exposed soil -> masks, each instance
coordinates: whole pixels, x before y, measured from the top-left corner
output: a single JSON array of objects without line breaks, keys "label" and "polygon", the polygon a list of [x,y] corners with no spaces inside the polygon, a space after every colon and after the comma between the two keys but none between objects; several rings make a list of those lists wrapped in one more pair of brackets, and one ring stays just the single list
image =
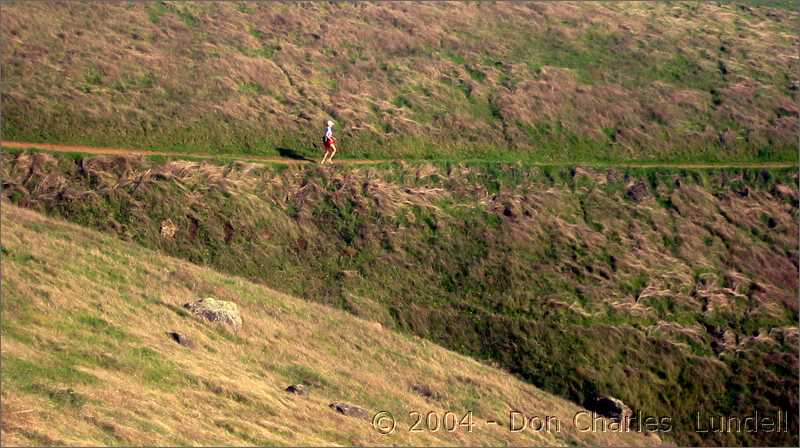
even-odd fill
[{"label": "exposed soil", "polygon": [[[75,153],[81,153],[101,155],[138,156],[158,156],[185,157],[207,159],[234,158],[238,160],[295,165],[304,164],[313,164],[313,161],[295,159],[288,157],[242,156],[215,155],[199,152],[174,152],[154,150],[147,150],[124,148],[99,147],[80,145],[70,145],[24,142],[2,141],[2,146],[11,148],[24,149],[33,148],[52,152]],[[378,163],[382,161],[364,160],[349,160],[343,161],[335,158],[334,163],[361,164]]]}]

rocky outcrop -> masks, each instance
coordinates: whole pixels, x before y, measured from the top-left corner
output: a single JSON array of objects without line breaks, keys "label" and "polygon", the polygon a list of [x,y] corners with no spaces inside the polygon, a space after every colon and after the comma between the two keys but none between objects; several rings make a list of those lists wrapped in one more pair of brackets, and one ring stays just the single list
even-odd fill
[{"label": "rocky outcrop", "polygon": [[300,384],[289,385],[285,390],[285,391],[296,395],[304,396],[308,394],[308,392],[305,387],[304,385]]},{"label": "rocky outcrop", "polygon": [[231,328],[232,330],[237,331],[241,329],[242,325],[242,319],[238,309],[237,305],[232,302],[224,301],[211,298],[204,298],[197,301],[189,303],[183,305],[183,307],[195,315],[209,321],[219,323]]},{"label": "rocky outcrop", "polygon": [[334,402],[329,405],[330,408],[339,413],[348,416],[361,419],[369,420],[369,413],[362,408],[355,405],[345,403],[341,402]]},{"label": "rocky outcrop", "polygon": [[623,402],[615,397],[596,394],[586,403],[586,408],[621,424],[623,428],[627,428],[633,414],[633,410]]}]

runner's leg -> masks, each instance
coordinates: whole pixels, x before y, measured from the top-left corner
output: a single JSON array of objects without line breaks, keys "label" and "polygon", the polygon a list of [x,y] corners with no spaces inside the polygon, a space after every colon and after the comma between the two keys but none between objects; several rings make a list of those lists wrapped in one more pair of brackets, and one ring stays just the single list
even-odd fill
[{"label": "runner's leg", "polygon": [[329,163],[332,163],[332,159],[336,153],[337,149],[335,144],[332,144],[331,147],[332,150],[329,159]]}]

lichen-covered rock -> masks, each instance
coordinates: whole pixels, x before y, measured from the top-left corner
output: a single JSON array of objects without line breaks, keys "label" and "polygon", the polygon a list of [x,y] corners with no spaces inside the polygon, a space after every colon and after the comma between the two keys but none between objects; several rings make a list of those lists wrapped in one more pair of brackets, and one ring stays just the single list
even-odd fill
[{"label": "lichen-covered rock", "polygon": [[232,302],[219,300],[212,298],[204,298],[197,301],[182,305],[195,315],[212,322],[216,322],[230,327],[235,331],[241,330],[242,320],[237,305]]}]

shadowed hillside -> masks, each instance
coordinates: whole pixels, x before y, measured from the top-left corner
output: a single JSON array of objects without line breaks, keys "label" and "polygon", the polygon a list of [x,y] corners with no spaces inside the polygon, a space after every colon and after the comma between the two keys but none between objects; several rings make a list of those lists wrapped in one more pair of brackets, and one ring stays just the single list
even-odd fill
[{"label": "shadowed hillside", "polygon": [[451,349],[496,363],[537,386],[588,406],[596,394],[615,396],[644,415],[671,416],[676,424],[669,438],[684,444],[796,445],[797,421],[793,419],[790,433],[706,434],[694,432],[695,415],[773,415],[798,409],[797,356],[797,174],[792,170],[727,169],[723,170],[598,169],[497,164],[385,165],[367,168],[272,167],[241,163],[226,164],[119,157],[74,157],[23,153],[3,155],[5,197],[17,204],[53,214],[186,259],[261,282],[291,294],[345,309],[356,315],[435,341]]},{"label": "shadowed hillside", "polygon": [[3,130],[5,139],[202,150],[214,152],[276,154],[281,147],[305,157],[313,153],[323,119],[337,119],[343,157],[532,158],[543,160],[794,160],[798,117],[798,13],[781,2],[709,2],[576,3],[560,2],[355,3],[141,2],[98,3],[4,2],[1,11]]}]

